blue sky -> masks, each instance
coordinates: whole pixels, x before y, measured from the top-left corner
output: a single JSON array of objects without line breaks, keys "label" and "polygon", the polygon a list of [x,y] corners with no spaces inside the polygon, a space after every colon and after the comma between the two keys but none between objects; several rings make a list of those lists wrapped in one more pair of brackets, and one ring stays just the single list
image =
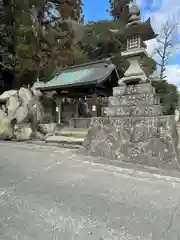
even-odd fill
[{"label": "blue sky", "polygon": [[[179,2],[180,0],[137,0],[137,2],[140,7],[141,11],[142,19],[145,20],[149,17],[151,18],[152,23],[154,30],[158,33],[160,30],[162,26],[163,22],[168,16],[173,17],[171,16],[177,15],[180,19],[180,6]],[[83,0],[84,6],[83,12],[84,12],[85,19],[85,23],[86,23],[90,20],[92,20],[97,21],[95,20],[109,19],[111,18],[106,11],[109,7],[109,0]],[[179,87],[180,83],[180,45],[179,45],[176,51],[173,52],[173,55],[170,60],[167,69],[167,73],[168,77],[172,83],[177,84]],[[156,45],[155,46],[155,41],[149,41],[148,44],[149,54],[152,54],[153,50]]]},{"label": "blue sky", "polygon": [[[110,17],[107,13],[106,10],[109,9],[109,0],[85,0],[83,1],[84,5],[84,9],[83,9],[85,17],[85,22],[87,22],[89,20],[95,20],[106,19],[110,19]],[[153,5],[153,0],[145,0],[142,6],[144,12],[152,11],[156,11],[158,9],[158,5]]]},{"label": "blue sky", "polygon": [[109,1],[107,0],[84,0],[83,3],[84,3],[84,7],[83,10],[85,18],[85,22],[88,22],[90,20],[97,20],[106,19],[110,19],[110,17],[106,11],[108,8],[109,10]]},{"label": "blue sky", "polygon": [[[143,21],[150,17],[151,19],[152,25],[156,33],[159,33],[162,28],[163,23],[168,17],[172,18],[172,16],[176,16],[180,22],[180,7],[179,0],[136,0],[141,10],[141,16]],[[108,19],[112,19],[107,12],[109,8],[109,0],[83,0],[84,5],[83,9],[83,13],[85,18],[85,22],[86,24],[89,20],[93,21]],[[180,89],[180,43],[173,52],[172,56],[169,61],[167,68],[166,75],[170,82],[176,84]],[[152,40],[147,42],[148,49],[148,53],[157,60],[157,56],[153,54],[154,50],[157,45],[156,40]],[[56,15],[59,12],[50,12]],[[179,37],[180,35],[180,26],[179,28]]]},{"label": "blue sky", "polygon": [[[90,20],[94,20],[94,21],[98,20],[107,19],[111,19],[111,18],[107,12],[106,10],[109,9],[109,0],[85,0],[83,1],[84,5],[83,11],[85,18],[85,23],[89,21]],[[161,0],[157,1],[151,0],[144,0],[141,5],[142,15],[143,18],[145,18],[150,15],[151,17],[151,13],[157,12],[160,10],[161,6]],[[176,63],[180,64],[180,56],[179,54],[174,56],[170,59],[170,64],[176,64]],[[156,3],[156,4],[153,3],[157,2]]]},{"label": "blue sky", "polygon": [[[110,17],[107,13],[106,10],[109,9],[109,0],[85,0],[83,1],[84,5],[84,9],[85,21],[86,22],[89,20],[97,20],[106,19],[110,19]],[[143,11],[147,12],[150,11],[155,11],[158,9],[158,5],[153,5],[153,0],[145,0],[142,6],[143,7]],[[160,3],[160,0],[159,1]]]}]

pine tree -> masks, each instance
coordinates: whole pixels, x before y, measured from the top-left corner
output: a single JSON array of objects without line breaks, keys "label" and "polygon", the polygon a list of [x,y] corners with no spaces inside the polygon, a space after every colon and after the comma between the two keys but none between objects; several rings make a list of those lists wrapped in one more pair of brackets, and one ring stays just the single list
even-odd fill
[{"label": "pine tree", "polygon": [[132,2],[134,1],[132,0],[109,0],[110,6],[110,13],[114,20],[121,19],[123,21],[127,21],[129,14],[129,10],[128,5]]}]

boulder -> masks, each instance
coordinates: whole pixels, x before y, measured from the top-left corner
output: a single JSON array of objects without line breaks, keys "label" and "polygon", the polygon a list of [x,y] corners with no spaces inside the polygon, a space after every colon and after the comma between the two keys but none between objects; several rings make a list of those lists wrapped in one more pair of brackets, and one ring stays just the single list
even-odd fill
[{"label": "boulder", "polygon": [[1,106],[2,110],[6,113],[7,110],[5,105],[3,103]]},{"label": "boulder", "polygon": [[21,123],[25,121],[26,120],[27,120],[29,112],[28,106],[27,105],[23,105],[19,107],[16,112],[16,118],[15,116],[17,123]]},{"label": "boulder", "polygon": [[27,88],[22,87],[18,92],[18,94],[22,101],[22,105],[31,105],[31,103],[33,100],[33,94],[31,90]]},{"label": "boulder", "polygon": [[9,117],[3,117],[5,118],[0,118],[0,139],[3,140],[11,140],[13,137],[13,130],[10,119],[7,118]]},{"label": "boulder", "polygon": [[35,104],[29,109],[28,114],[28,119],[30,123],[31,121],[31,125],[33,129],[33,131],[36,131],[38,124],[42,121],[44,113],[42,104],[39,101],[35,101]]},{"label": "boulder", "polygon": [[14,135],[17,141],[24,141],[32,139],[33,132],[31,126],[28,124],[16,124],[14,127]]},{"label": "boulder", "polygon": [[18,91],[14,90],[8,91],[0,95],[1,108],[0,109],[0,139],[10,139],[14,136],[16,140],[21,141],[28,140],[32,138],[34,133],[38,139],[42,139],[46,133],[50,133],[54,131],[54,125],[48,126],[45,127],[43,132],[35,134],[36,133],[38,124],[41,122],[44,116],[44,110],[42,105],[40,101],[41,93],[40,91],[33,90],[23,87]]},{"label": "boulder", "polygon": [[38,123],[42,121],[43,117],[43,113],[44,113],[42,105],[39,101],[33,101],[35,102],[32,106],[24,105],[24,104],[17,109],[16,113],[16,117],[17,123],[21,123],[29,121],[30,123],[31,121],[32,126],[36,126]]},{"label": "boulder", "polygon": [[6,102],[10,97],[11,96],[17,93],[17,90],[8,90],[10,91],[5,91],[4,93],[0,95],[0,102]]},{"label": "boulder", "polygon": [[32,90],[32,91],[34,95],[35,96],[39,99],[42,95],[41,91],[33,89]]},{"label": "boulder", "polygon": [[39,124],[39,131],[44,134],[46,135],[47,134],[53,134],[55,131],[56,127],[56,123],[51,123],[47,124]]},{"label": "boulder", "polygon": [[44,116],[44,110],[42,105],[40,101],[36,101],[34,105],[32,106],[31,111],[33,116],[33,120],[37,122],[41,122],[43,120]]},{"label": "boulder", "polygon": [[7,117],[7,116],[4,110],[0,109],[0,119],[3,119]]},{"label": "boulder", "polygon": [[18,109],[20,107],[20,103],[17,92],[16,94],[10,96],[6,103],[6,107],[8,116],[10,119],[14,119],[16,117],[16,113]]}]

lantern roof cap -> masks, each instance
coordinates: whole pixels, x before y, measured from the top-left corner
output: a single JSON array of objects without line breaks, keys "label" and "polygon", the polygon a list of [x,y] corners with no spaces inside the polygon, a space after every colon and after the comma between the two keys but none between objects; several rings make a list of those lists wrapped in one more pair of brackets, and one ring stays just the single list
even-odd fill
[{"label": "lantern roof cap", "polygon": [[157,37],[157,35],[154,31],[151,25],[150,18],[143,22],[137,21],[130,23],[132,24],[127,24],[125,28],[121,29],[114,30],[110,29],[110,31],[114,33],[117,37],[119,37],[121,42],[126,42],[127,39],[133,37],[133,36],[137,36],[141,37],[142,40],[145,41],[153,39]]},{"label": "lantern roof cap", "polygon": [[130,14],[140,14],[140,9],[137,4],[132,4],[129,9]]}]

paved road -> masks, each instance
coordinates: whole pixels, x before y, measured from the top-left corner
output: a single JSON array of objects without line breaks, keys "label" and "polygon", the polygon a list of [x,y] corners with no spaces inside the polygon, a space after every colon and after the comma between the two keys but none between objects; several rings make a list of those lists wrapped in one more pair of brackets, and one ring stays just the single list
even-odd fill
[{"label": "paved road", "polygon": [[88,161],[86,157],[80,156],[69,150],[56,148],[22,144],[1,142],[0,145],[0,240],[9,240],[13,239],[22,240],[121,240],[157,240],[165,239],[172,240],[180,240],[180,179],[177,178],[154,175],[144,172],[139,172],[106,165],[94,164]]}]

